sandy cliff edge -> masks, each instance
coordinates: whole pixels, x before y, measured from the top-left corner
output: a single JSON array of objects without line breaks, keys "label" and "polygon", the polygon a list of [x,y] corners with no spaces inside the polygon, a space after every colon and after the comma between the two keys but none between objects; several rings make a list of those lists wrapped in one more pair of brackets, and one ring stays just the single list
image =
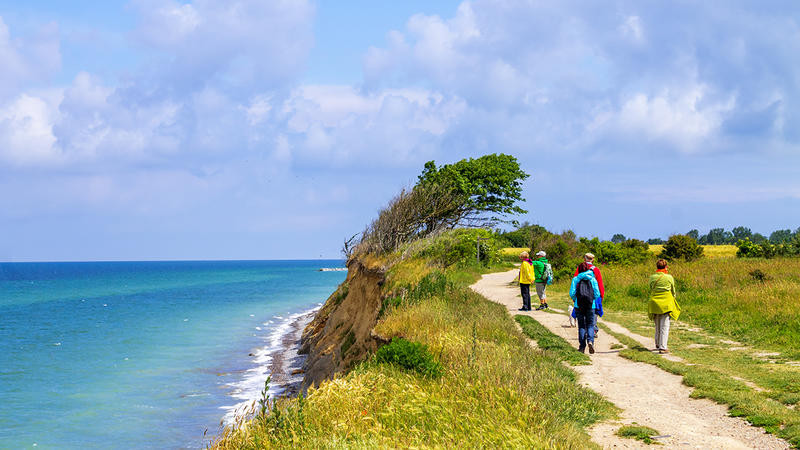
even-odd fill
[{"label": "sandy cliff edge", "polygon": [[299,353],[308,355],[304,365],[305,376],[300,388],[304,393],[311,386],[318,387],[323,381],[331,379],[337,374],[350,368],[355,363],[364,359],[369,354],[375,351],[383,339],[373,333],[373,328],[377,322],[382,303],[382,286],[385,281],[385,273],[382,269],[369,268],[356,258],[349,260],[347,278],[327,300],[324,305],[303,331]]}]

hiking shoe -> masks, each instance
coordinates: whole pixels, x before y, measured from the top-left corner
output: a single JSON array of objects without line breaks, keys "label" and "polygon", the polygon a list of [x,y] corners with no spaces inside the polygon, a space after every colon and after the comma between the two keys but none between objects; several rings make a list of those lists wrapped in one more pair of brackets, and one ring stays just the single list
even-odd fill
[{"label": "hiking shoe", "polygon": [[522,307],[524,308],[519,308],[518,311],[531,311],[529,310],[531,309],[527,308]]},{"label": "hiking shoe", "polygon": [[585,353],[585,348],[580,348],[578,349],[581,353]]},{"label": "hiking shoe", "polygon": [[594,346],[592,342],[588,343],[589,352],[590,354],[594,354],[595,352]]},{"label": "hiking shoe", "polygon": [[546,309],[548,307],[544,304],[541,304],[540,306],[536,308],[537,311]]},{"label": "hiking shoe", "polygon": [[545,301],[544,305],[543,303],[544,309],[548,309],[549,307],[547,303]]}]

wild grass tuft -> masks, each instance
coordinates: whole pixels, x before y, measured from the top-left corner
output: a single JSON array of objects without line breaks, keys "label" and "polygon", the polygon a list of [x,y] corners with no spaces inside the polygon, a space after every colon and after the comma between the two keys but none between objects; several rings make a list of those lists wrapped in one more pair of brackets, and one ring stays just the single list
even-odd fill
[{"label": "wild grass tuft", "polygon": [[651,438],[654,436],[658,436],[659,432],[649,427],[636,425],[626,425],[619,429],[616,434],[621,437],[632,438],[639,440],[647,444],[659,444]]},{"label": "wild grass tuft", "polygon": [[572,365],[587,365],[591,362],[588,356],[580,352],[569,344],[566,340],[554,334],[536,320],[530,317],[522,315],[516,315],[514,318],[520,325],[524,333],[536,342],[538,347],[548,355],[567,362]]}]

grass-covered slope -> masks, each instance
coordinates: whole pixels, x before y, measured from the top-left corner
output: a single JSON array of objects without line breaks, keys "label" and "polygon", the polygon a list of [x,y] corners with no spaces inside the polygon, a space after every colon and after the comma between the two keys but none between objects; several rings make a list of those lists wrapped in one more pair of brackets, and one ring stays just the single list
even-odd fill
[{"label": "grass-covered slope", "polygon": [[[672,325],[669,340],[670,351],[685,362],[670,361],[659,356],[626,336],[614,335],[628,347],[620,355],[633,360],[650,363],[684,377],[684,383],[694,388],[693,396],[712,399],[729,406],[731,415],[740,416],[800,448],[800,311],[800,259],[741,259],[729,258],[706,258],[688,263],[674,262],[670,264],[670,271],[676,279],[678,300],[682,308],[680,320]],[[608,320],[621,324],[639,335],[653,338],[653,325],[647,315],[648,289],[647,280],[655,268],[651,264],[628,266],[605,266],[601,268],[606,288],[604,307],[606,315],[600,322]],[[564,307],[567,299],[562,295],[552,295],[554,305]],[[554,286],[554,292],[564,292],[569,288],[564,281]]]},{"label": "grass-covered slope", "polygon": [[[471,291],[467,286],[477,273],[457,263],[446,268],[430,263],[436,259],[430,250],[436,246],[416,248],[389,265],[383,287],[383,304],[374,333],[388,339],[401,338],[420,345],[402,347],[403,355],[378,358],[371,356],[348,372],[309,390],[307,398],[279,400],[239,430],[229,430],[216,441],[216,448],[302,447],[307,448],[378,447],[461,447],[585,448],[593,446],[584,430],[587,426],[614,414],[614,408],[598,395],[578,385],[575,373],[555,358],[531,347],[504,308]],[[414,370],[413,364],[426,364],[425,370]],[[395,364],[398,358],[405,358],[406,364]]]},{"label": "grass-covered slope", "polygon": [[[778,351],[793,359],[800,360],[800,259],[749,259],[724,258],[720,259],[703,259],[688,263],[675,262],[670,265],[670,273],[675,277],[678,290],[678,301],[683,309],[681,320],[698,325],[708,331],[735,339],[744,343]],[[645,311],[648,293],[647,278],[656,270],[651,263],[631,266],[609,266],[602,268],[607,291],[604,307],[610,311]]]}]

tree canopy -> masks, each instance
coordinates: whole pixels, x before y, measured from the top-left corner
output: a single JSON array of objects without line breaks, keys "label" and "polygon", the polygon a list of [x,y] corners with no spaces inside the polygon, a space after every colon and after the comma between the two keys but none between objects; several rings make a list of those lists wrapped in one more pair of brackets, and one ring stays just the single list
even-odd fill
[{"label": "tree canopy", "polygon": [[529,176],[520,169],[516,159],[512,156],[501,154],[492,154],[475,159],[465,159],[455,163],[438,167],[433,160],[426,163],[417,183],[412,189],[404,189],[385,207],[365,230],[357,244],[353,244],[354,238],[346,241],[345,254],[349,257],[351,252],[380,253],[391,251],[404,244],[442,230],[458,226],[473,227],[486,227],[504,221],[503,216],[528,212],[518,206],[517,202],[521,201],[522,181]]},{"label": "tree canopy", "polygon": [[505,221],[506,216],[527,213],[516,203],[525,200],[521,197],[522,183],[529,175],[520,169],[518,162],[513,156],[502,154],[491,154],[474,159],[470,158],[437,167],[434,161],[427,162],[414,189],[443,189],[461,201],[451,203],[451,207],[441,211],[430,217],[426,226],[429,231],[443,227],[451,228],[457,225],[468,226],[488,226]]}]

